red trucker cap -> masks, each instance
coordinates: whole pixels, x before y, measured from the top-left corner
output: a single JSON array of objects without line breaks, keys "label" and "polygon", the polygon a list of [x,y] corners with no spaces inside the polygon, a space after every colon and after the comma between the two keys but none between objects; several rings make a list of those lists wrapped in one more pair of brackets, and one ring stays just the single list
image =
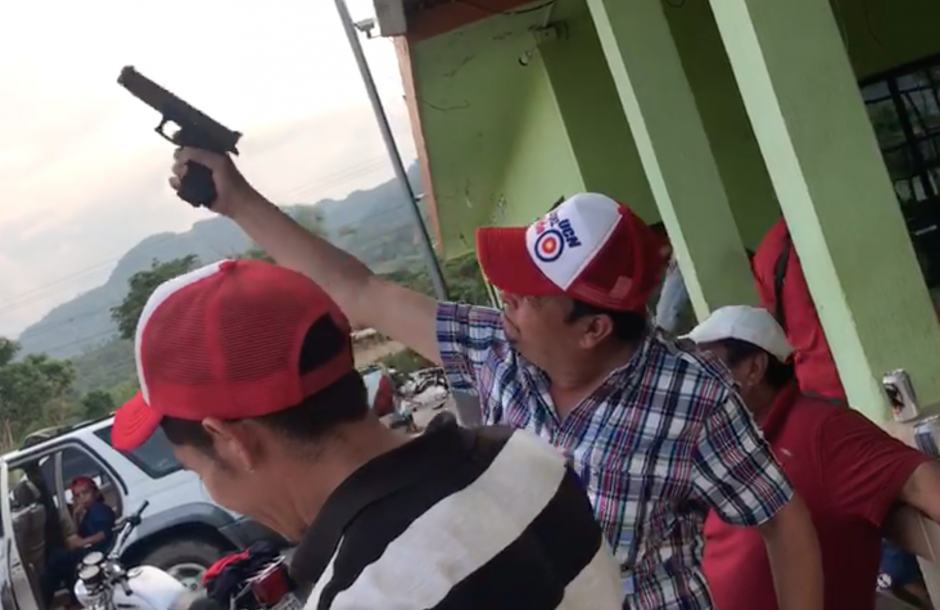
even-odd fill
[{"label": "red trucker cap", "polygon": [[627,207],[604,195],[593,193],[582,193],[570,197],[529,227],[488,227],[478,229],[476,235],[478,257],[482,270],[492,284],[499,289],[520,296],[565,295],[602,309],[617,311],[645,312],[651,295],[660,283],[671,253],[668,242],[648,226]]},{"label": "red trucker cap", "polygon": [[355,370],[348,322],[335,303],[317,285],[301,274],[263,261],[241,260],[221,260],[163,283],[154,291],[143,309],[136,332],[135,353],[140,392],[117,411],[112,432],[112,443],[118,450],[130,450],[144,443],[156,430],[164,416],[196,421],[209,417],[230,420],[263,416],[295,406]]}]

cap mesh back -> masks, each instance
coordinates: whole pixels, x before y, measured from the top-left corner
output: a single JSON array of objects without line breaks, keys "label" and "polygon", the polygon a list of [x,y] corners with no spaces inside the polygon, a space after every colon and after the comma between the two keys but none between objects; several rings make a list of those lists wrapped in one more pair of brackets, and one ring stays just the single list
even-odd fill
[{"label": "cap mesh back", "polygon": [[665,259],[658,250],[652,230],[627,208],[621,205],[623,216],[608,241],[595,258],[584,270],[577,285],[572,287],[572,294],[599,307],[622,311],[644,311],[650,298],[658,283],[661,272],[665,267]]},{"label": "cap mesh back", "polygon": [[[308,332],[317,320],[335,313],[335,306],[312,282],[288,270],[264,264],[243,265],[239,263],[181,289],[158,307],[145,328],[140,349],[151,405],[167,415],[195,418],[210,416],[225,418],[261,416],[297,404],[303,399],[300,365],[301,347]],[[351,368],[351,354],[344,357]]]}]

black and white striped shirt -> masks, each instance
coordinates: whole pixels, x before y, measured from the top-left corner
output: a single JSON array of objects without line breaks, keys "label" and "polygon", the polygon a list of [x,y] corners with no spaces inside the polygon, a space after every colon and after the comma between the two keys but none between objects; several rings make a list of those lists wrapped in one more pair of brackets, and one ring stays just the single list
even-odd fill
[{"label": "black and white striped shirt", "polygon": [[315,583],[305,610],[477,610],[620,610],[623,596],[619,573],[582,486],[555,449],[530,433],[502,428],[463,429],[449,423],[365,465],[335,491],[297,548],[291,567],[300,582]]}]

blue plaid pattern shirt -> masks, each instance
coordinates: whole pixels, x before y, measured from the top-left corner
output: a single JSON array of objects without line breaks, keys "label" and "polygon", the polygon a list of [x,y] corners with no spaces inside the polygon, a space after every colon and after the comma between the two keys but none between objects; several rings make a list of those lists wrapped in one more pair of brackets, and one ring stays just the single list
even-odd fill
[{"label": "blue plaid pattern shirt", "polygon": [[437,337],[446,375],[455,389],[474,390],[480,399],[484,423],[508,425],[536,433],[563,451],[585,484],[597,516],[620,563],[625,590],[625,608],[644,610],[702,610],[714,608],[702,570],[703,522],[709,508],[714,510],[729,524],[752,527],[766,522],[792,498],[792,488],[751,416],[738,397],[727,369],[717,361],[685,350],[671,340],[655,335],[647,338],[629,363],[611,372],[606,381],[563,420],[557,419],[549,393],[549,379],[542,371],[524,360],[505,339],[500,310],[463,304],[441,303],[438,310]]}]

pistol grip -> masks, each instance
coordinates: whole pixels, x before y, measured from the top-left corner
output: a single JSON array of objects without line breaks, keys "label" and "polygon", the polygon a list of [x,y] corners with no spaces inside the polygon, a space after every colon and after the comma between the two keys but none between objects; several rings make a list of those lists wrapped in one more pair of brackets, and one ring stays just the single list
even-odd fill
[{"label": "pistol grip", "polygon": [[202,207],[211,208],[218,196],[213,178],[212,171],[204,165],[191,161],[187,161],[187,170],[182,180],[177,193],[180,198],[194,207]]}]

